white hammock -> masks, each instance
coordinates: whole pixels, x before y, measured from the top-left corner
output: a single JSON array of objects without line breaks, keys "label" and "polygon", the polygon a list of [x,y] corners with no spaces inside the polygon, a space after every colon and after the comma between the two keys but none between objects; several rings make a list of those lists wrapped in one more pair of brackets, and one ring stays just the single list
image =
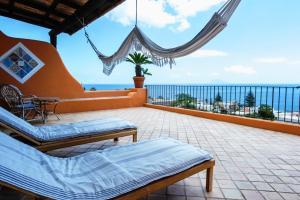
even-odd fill
[{"label": "white hammock", "polygon": [[190,41],[180,46],[173,48],[168,48],[170,49],[163,48],[155,43],[150,39],[136,26],[130,33],[123,42],[119,48],[114,54],[110,56],[106,56],[99,51],[95,45],[94,45],[85,29],[84,29],[87,40],[94,50],[99,58],[103,63],[103,74],[110,75],[116,65],[126,60],[127,56],[131,53],[137,51],[141,51],[145,55],[150,58],[155,65],[159,66],[163,66],[169,64],[171,68],[173,63],[175,64],[174,58],[185,56],[192,53],[197,50],[203,46],[212,39],[226,27],[227,23],[239,4],[241,0],[228,0],[222,8],[217,12],[213,16],[210,20],[200,32]]}]

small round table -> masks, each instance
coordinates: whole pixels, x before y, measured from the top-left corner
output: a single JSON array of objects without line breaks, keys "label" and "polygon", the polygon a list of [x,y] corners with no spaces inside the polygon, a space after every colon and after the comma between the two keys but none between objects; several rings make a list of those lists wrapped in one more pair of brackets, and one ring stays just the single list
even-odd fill
[{"label": "small round table", "polygon": [[[47,119],[49,114],[53,114],[58,118],[56,119],[60,120],[59,116],[56,114],[56,110],[58,103],[59,105],[60,99],[57,97],[37,97],[35,100],[39,105],[41,109],[42,119],[44,123],[45,123]],[[51,109],[48,108],[50,107]]]}]

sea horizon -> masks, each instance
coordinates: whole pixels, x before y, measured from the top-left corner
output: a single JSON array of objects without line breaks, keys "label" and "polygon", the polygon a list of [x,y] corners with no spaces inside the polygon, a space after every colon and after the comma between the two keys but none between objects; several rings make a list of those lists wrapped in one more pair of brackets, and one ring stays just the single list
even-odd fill
[{"label": "sea horizon", "polygon": [[[152,83],[150,84],[145,84],[145,86],[150,85],[172,85],[185,86],[249,86],[253,87],[258,86],[263,86],[282,87],[300,87],[300,82],[299,84],[293,83],[244,83],[190,83]],[[90,83],[81,83],[81,84],[85,89],[86,90],[91,90],[89,89],[94,88],[97,90],[120,90],[134,88],[134,84],[132,83],[119,83],[121,84],[115,83],[94,83],[96,84]]]}]

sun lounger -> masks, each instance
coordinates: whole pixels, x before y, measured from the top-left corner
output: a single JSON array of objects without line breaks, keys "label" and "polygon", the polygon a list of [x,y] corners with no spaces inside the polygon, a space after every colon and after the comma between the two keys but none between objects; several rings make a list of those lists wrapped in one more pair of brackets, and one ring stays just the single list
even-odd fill
[{"label": "sun lounger", "polygon": [[33,126],[24,120],[12,114],[0,106],[0,125],[12,131],[19,137],[29,142],[38,149],[42,151],[47,151],[59,148],[94,142],[100,141],[101,140],[112,139],[116,140],[120,137],[132,135],[133,137],[133,141],[136,142],[137,138],[137,129],[135,125],[127,121],[121,119],[115,118],[109,118],[73,123],[54,125]]},{"label": "sun lounger", "polygon": [[172,139],[157,139],[121,146],[116,146],[103,150],[85,153],[78,156],[66,158],[59,158],[47,155],[11,137],[0,132],[0,185],[4,186],[41,198],[72,200],[93,199],[137,199],[157,190],[161,189],[199,172],[203,170],[207,170],[206,190],[211,192],[212,186],[214,161],[210,155],[205,151]]}]

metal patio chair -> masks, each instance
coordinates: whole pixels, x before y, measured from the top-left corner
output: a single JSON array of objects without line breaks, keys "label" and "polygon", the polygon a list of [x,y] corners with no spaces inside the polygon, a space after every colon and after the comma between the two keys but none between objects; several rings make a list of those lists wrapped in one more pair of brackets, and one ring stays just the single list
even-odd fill
[{"label": "metal patio chair", "polygon": [[8,109],[14,114],[23,119],[29,121],[36,120],[38,116],[43,120],[43,113],[41,108],[39,104],[35,102],[36,97],[35,96],[25,97],[19,89],[13,85],[9,84],[5,84],[0,86],[0,92],[1,96],[7,105]]}]

